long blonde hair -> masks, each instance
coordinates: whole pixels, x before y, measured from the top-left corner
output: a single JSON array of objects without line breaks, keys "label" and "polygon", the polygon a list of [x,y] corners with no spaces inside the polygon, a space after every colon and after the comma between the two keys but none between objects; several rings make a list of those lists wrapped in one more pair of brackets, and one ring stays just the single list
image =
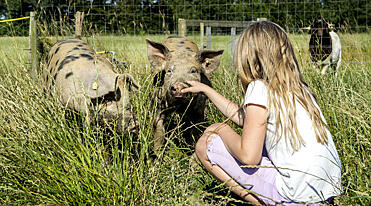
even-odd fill
[{"label": "long blonde hair", "polygon": [[[327,138],[325,124],[322,120],[319,109],[315,105],[314,94],[302,77],[292,46],[287,35],[281,27],[274,23],[266,21],[262,21],[251,24],[248,28],[244,30],[239,39],[235,52],[235,63],[245,92],[249,83],[255,80],[262,80],[266,85],[268,89],[268,107],[273,106],[275,110],[277,119],[276,126],[276,130],[281,129],[282,134],[287,134],[286,137],[290,136],[289,141],[294,150],[298,150],[301,145],[305,143],[298,130],[296,120],[296,111],[295,98],[300,103],[309,114],[311,118],[317,141],[323,144],[327,142]],[[282,106],[282,102],[287,110]]]}]

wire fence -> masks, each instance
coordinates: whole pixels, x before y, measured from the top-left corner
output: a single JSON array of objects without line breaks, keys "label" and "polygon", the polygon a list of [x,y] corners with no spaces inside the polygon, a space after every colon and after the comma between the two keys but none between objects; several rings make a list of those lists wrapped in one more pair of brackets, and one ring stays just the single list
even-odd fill
[{"label": "wire fence", "polygon": [[[74,34],[75,28],[75,13],[79,11],[84,12],[83,31],[83,36],[90,36],[94,34],[111,35],[173,35],[178,33],[178,19],[224,21],[238,21],[247,23],[262,18],[273,21],[283,27],[289,33],[303,34],[303,39],[307,36],[304,29],[309,26],[315,18],[322,17],[332,24],[336,31],[344,33],[371,33],[369,28],[371,16],[370,12],[371,4],[370,0],[285,0],[281,1],[273,0],[251,0],[247,1],[231,0],[196,1],[180,0],[155,0],[151,1],[135,0],[128,1],[120,0],[78,0],[74,1],[66,0],[53,1],[45,0],[28,6],[29,10],[36,11],[39,31],[43,31],[44,35],[55,36],[70,36]],[[24,15],[16,13],[12,14],[10,9],[2,13],[0,4],[0,35],[13,36],[27,36],[29,24],[27,20],[13,22],[6,20],[12,17],[26,16],[27,11],[23,11]],[[224,27],[212,27],[211,32],[212,36],[225,35],[230,35],[232,28]],[[368,39],[360,45],[352,44],[345,42],[342,47],[349,50],[362,46],[367,50],[371,43]],[[188,26],[188,35],[199,36],[200,26]],[[226,42],[225,46],[212,45],[211,49],[232,49],[233,42]],[[297,45],[297,49],[308,50],[308,45]],[[369,63],[367,59],[357,61],[348,61],[352,63]],[[240,34],[245,27],[237,27],[235,33]]]},{"label": "wire fence", "polygon": [[[81,11],[85,13],[85,31],[92,33],[117,34],[131,34],[135,35],[146,34],[165,34],[176,33],[177,29],[177,20],[180,18],[186,19],[232,21],[253,21],[259,18],[265,18],[279,24],[288,32],[300,32],[303,27],[307,27],[314,19],[320,16],[332,23],[338,31],[347,32],[368,32],[369,28],[371,15],[370,12],[371,4],[369,0],[285,0],[281,1],[275,0],[250,0],[246,1],[236,0],[208,0],[204,1],[178,0],[80,0],[73,1],[65,0],[53,1],[49,0],[44,0],[28,6],[22,10],[27,9],[37,11],[39,21],[47,22],[49,26],[53,25],[53,21],[57,22],[57,28],[54,32],[62,33],[69,30],[68,26],[73,24],[74,15],[77,11]],[[19,17],[13,15],[21,14],[14,8],[10,9],[4,11],[0,18],[14,18]],[[0,24],[0,35],[21,35],[25,33],[14,31],[9,31]],[[228,28],[215,28],[213,34],[224,34],[229,33]],[[198,27],[194,27],[189,30],[195,33],[200,31]],[[10,23],[16,30],[18,23]],[[9,7],[13,6],[8,4]]]},{"label": "wire fence", "polygon": [[[258,1],[254,0],[244,1],[184,1],[105,1],[109,4],[100,4],[94,5],[92,1],[82,4],[76,4],[64,5],[58,8],[58,13],[65,13],[61,15],[72,15],[77,11],[84,11],[86,15],[86,20],[91,23],[90,28],[97,30],[94,32],[115,33],[144,34],[159,34],[176,33],[177,27],[177,19],[181,18],[188,19],[232,21],[253,21],[259,18],[265,18],[275,22],[283,27],[289,32],[299,32],[301,28],[306,27],[317,17],[322,16],[334,25],[336,29],[346,32],[351,31],[367,31],[369,24],[369,12],[371,5],[368,0],[340,0],[336,1],[316,0],[298,1],[292,0],[276,1]],[[223,34],[228,33],[228,29],[220,29],[216,30],[217,34]],[[49,5],[42,8],[48,10],[55,11],[55,5]],[[199,31],[196,27],[191,29],[196,32]]]}]

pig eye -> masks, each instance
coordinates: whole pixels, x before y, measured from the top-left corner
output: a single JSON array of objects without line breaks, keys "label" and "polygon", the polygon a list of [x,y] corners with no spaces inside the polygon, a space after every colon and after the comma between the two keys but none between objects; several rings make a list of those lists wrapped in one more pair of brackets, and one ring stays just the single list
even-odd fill
[{"label": "pig eye", "polygon": [[174,69],[174,67],[168,67],[166,72],[168,73],[172,73]]},{"label": "pig eye", "polygon": [[197,68],[193,67],[190,69],[190,73],[197,73]]}]

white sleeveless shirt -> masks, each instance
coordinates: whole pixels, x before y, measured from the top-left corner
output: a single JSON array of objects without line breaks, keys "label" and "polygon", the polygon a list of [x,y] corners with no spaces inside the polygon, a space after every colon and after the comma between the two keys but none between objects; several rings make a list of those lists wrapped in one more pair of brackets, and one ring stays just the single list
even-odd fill
[{"label": "white sleeveless shirt", "polygon": [[[281,195],[292,201],[313,203],[325,200],[330,197],[340,195],[342,190],[341,185],[341,163],[330,132],[326,128],[328,142],[324,144],[318,143],[316,139],[314,129],[309,114],[297,100],[296,103],[296,120],[298,130],[305,143],[298,151],[294,151],[290,143],[285,140],[291,137],[282,136],[277,143],[277,138],[281,135],[280,130],[276,131],[276,116],[274,108],[268,108],[268,89],[262,81],[254,81],[249,84],[246,93],[244,105],[253,104],[262,105],[269,109],[269,114],[267,122],[267,127],[265,139],[265,147],[269,157],[272,162],[279,170],[279,174],[276,178],[276,187]],[[321,111],[322,120],[325,121]],[[282,104],[284,110],[285,112],[285,106]],[[315,103],[317,108],[319,109],[318,105]]]}]

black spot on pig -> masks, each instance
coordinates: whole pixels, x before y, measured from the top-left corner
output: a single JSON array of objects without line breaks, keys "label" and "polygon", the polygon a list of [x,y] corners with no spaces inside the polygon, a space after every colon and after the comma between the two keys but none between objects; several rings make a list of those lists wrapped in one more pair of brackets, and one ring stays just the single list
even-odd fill
[{"label": "black spot on pig", "polygon": [[93,60],[94,59],[91,55],[87,54],[80,54],[81,57],[86,58],[89,60]]},{"label": "black spot on pig", "polygon": [[64,66],[69,63],[73,61],[74,61],[80,57],[74,56],[67,56],[61,63],[58,67],[57,72],[58,72],[63,69]]},{"label": "black spot on pig", "polygon": [[50,59],[48,57],[50,56],[48,55],[46,59],[47,59],[46,63],[47,61],[47,67],[51,66],[50,65]]},{"label": "black spot on pig", "polygon": [[55,81],[57,77],[58,73],[57,73],[53,75],[52,84],[53,87],[55,85]]},{"label": "black spot on pig", "polygon": [[57,47],[56,52],[55,50],[54,54],[57,54],[60,48],[61,47]]},{"label": "black spot on pig", "polygon": [[70,60],[71,62],[74,61],[80,57],[76,56],[70,55],[72,56],[68,56],[64,59],[66,60]]},{"label": "black spot on pig", "polygon": [[189,47],[186,47],[186,50],[191,51],[193,50]]},{"label": "black spot on pig", "polygon": [[72,73],[74,72],[70,72],[66,74],[65,77],[66,79],[74,74]]}]

